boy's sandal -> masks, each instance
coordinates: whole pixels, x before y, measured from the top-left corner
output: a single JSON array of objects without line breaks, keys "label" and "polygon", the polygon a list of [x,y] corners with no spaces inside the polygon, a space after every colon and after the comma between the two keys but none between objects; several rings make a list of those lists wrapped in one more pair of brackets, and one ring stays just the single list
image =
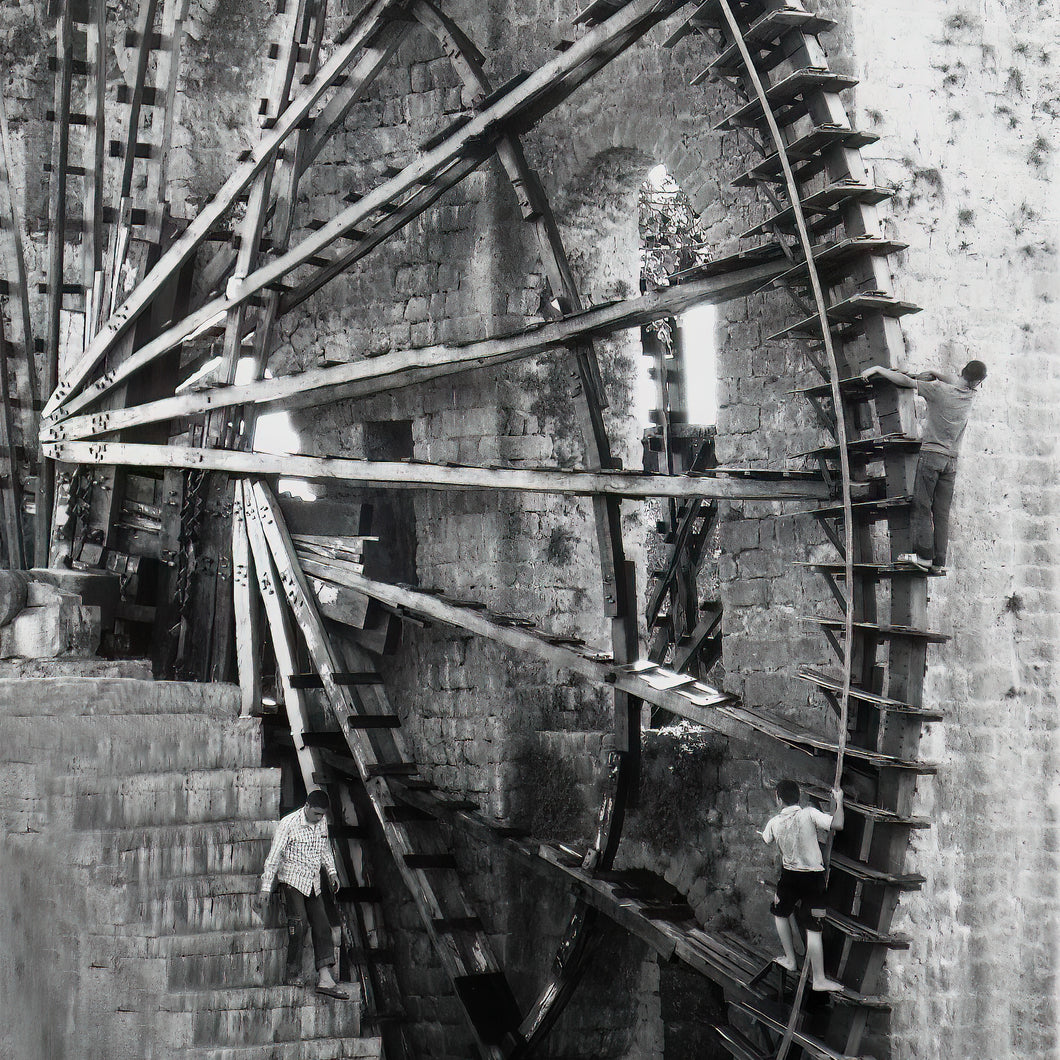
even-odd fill
[{"label": "boy's sandal", "polygon": [[327,987],[329,986],[316,986],[316,993],[339,1000],[349,1000],[350,995],[348,993],[337,986]]}]

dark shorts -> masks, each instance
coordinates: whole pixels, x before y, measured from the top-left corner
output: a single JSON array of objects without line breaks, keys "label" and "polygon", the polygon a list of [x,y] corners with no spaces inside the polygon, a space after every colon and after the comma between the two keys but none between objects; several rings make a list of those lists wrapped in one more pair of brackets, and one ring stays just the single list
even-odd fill
[{"label": "dark shorts", "polygon": [[795,912],[797,906],[801,906],[808,927],[812,930],[821,930],[826,903],[825,876],[824,870],[812,871],[803,871],[791,870],[784,868],[781,873],[776,890],[775,899],[770,908],[776,917],[787,918]]}]

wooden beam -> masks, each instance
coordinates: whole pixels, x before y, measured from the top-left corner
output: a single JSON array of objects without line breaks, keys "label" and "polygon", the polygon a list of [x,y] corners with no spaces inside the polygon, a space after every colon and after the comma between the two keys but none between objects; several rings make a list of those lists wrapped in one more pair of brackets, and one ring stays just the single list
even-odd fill
[{"label": "wooden beam", "polygon": [[347,41],[336,50],[311,83],[283,113],[272,130],[267,133],[253,150],[251,158],[237,167],[216,195],[160,259],[151,271],[102,327],[79,361],[72,368],[49,398],[44,410],[47,417],[86,381],[94,369],[165,284],[194,252],[242,191],[248,187],[293,130],[297,128],[325,92],[340,76],[343,70],[364,47],[370,47],[371,38],[403,7],[403,0],[374,0],[369,15]]},{"label": "wooden beam", "polygon": [[[69,120],[73,66],[73,30],[71,4],[62,4],[56,24],[56,70],[52,167],[49,189],[48,249],[46,278],[47,288],[47,319],[40,389],[45,393],[51,393],[58,381],[59,356],[65,265],[67,197],[70,127]],[[38,470],[34,530],[34,562],[41,566],[49,565],[53,506],[55,498],[56,470],[53,462],[42,458]]]},{"label": "wooden beam", "polygon": [[191,225],[108,323],[46,405],[45,415],[51,416],[62,403],[72,412],[84,407],[133,371],[140,369],[203,326],[316,256],[381,209],[392,205],[416,187],[426,185],[460,159],[503,136],[508,125],[566,76],[578,73],[577,84],[592,74],[586,61],[647,19],[662,17],[660,12],[674,7],[674,0],[635,0],[512,89],[394,176],[375,188],[286,253],[253,272],[247,278],[174,325],[101,380],[72,397],[121,332],[150,299],[164,277],[191,254],[236,195],[249,185],[267,160],[353,54],[348,43],[338,50],[314,81],[315,93],[310,89],[286,110],[271,135],[260,143],[252,160],[237,170],[203,213]]},{"label": "wooden beam", "polygon": [[22,523],[22,493],[20,480],[8,381],[8,359],[3,317],[0,313],[0,452],[4,453],[0,467],[0,492],[2,496],[2,519],[5,530],[6,563],[11,569],[24,569],[28,567]]},{"label": "wooden beam", "polygon": [[353,247],[321,267],[303,283],[294,289],[286,292],[280,300],[279,313],[284,314],[296,308],[336,277],[350,268],[393,234],[411,222],[468,175],[482,164],[486,156],[484,151],[475,151],[458,160],[430,182],[403,201],[397,209],[383,214],[370,230],[357,240]]},{"label": "wooden beam", "polygon": [[238,681],[241,693],[241,717],[250,717],[262,713],[261,656],[261,621],[256,596],[251,590],[252,583],[256,583],[256,574],[250,547],[244,504],[242,483],[236,482],[233,496],[232,529],[232,569],[233,603]]},{"label": "wooden beam", "polygon": [[557,642],[562,639],[505,622],[505,616],[496,616],[484,609],[453,603],[440,596],[384,583],[349,572],[334,575],[333,580],[390,606],[482,636],[496,643],[533,655],[559,667],[577,672],[600,687],[617,689],[723,732],[734,734],[738,731],[727,711],[737,703],[735,697],[687,677],[667,689],[665,681],[642,675],[631,668],[603,660],[597,652]]},{"label": "wooden beam", "polygon": [[[486,608],[447,601],[445,597],[385,583],[346,571],[335,574],[333,580],[387,605],[482,636],[494,642],[533,655],[559,667],[577,672],[599,687],[612,687],[715,731],[747,741],[756,741],[763,737],[812,754],[834,755],[838,747],[836,740],[764,712],[743,707],[735,696],[707,685],[686,674],[680,674],[646,661],[623,667],[590,648],[568,644],[562,639],[506,622],[508,616],[491,614]],[[872,766],[924,773],[934,772],[934,765],[849,746],[845,753]]]},{"label": "wooden beam", "polygon": [[[777,473],[777,478],[745,477],[738,472],[716,469],[709,475],[658,475],[629,471],[571,471],[547,468],[530,470],[437,465],[428,463],[358,460],[342,458],[301,456],[134,443],[71,441],[45,444],[45,451],[51,459],[86,464],[189,468],[222,471],[237,474],[270,475],[384,484],[392,488],[481,489],[592,496],[600,494],[639,499],[658,497],[706,497],[774,502],[788,500],[828,498],[828,485],[813,478]],[[764,476],[769,473],[755,469],[754,475]]]},{"label": "wooden beam", "polygon": [[[490,983],[503,973],[484,929],[452,934],[436,930],[438,922],[472,915],[456,876],[418,863],[427,840],[414,840],[405,822],[396,819],[387,811],[397,803],[378,749],[385,746],[403,754],[403,741],[396,729],[365,730],[351,726],[347,715],[367,713],[359,693],[335,680],[336,674],[347,671],[315,607],[307,581],[295,558],[295,550],[271,492],[260,482],[242,484],[248,511],[252,506],[279,576],[279,585],[299,627],[316,670],[322,681],[336,721],[345,737],[359,777],[363,782],[399,871],[418,910],[441,963],[454,985],[467,982],[465,977],[490,977],[477,982]],[[505,1054],[470,1004],[466,1010],[483,1056],[489,1060],[503,1060]],[[428,849],[425,856],[434,863],[438,852]]]},{"label": "wooden beam", "polygon": [[786,259],[590,308],[558,320],[533,326],[516,333],[458,345],[439,345],[397,352],[244,385],[185,394],[134,407],[69,417],[46,425],[41,434],[47,440],[87,438],[143,424],[239,404],[272,405],[286,409],[363,396],[475,368],[490,367],[554,350],[566,349],[572,343],[597,335],[606,335],[676,314],[698,304],[716,304],[747,295],[782,271],[787,265]]}]

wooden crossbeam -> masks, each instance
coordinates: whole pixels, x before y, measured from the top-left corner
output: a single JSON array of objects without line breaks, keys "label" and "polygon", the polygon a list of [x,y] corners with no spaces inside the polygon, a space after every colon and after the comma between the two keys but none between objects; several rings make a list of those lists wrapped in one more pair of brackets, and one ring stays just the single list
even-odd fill
[{"label": "wooden crossbeam", "polygon": [[828,487],[821,481],[778,473],[775,479],[743,477],[736,473],[726,478],[725,469],[716,469],[709,475],[658,475],[629,471],[569,471],[551,468],[530,470],[453,466],[424,463],[281,455],[167,445],[75,441],[45,443],[45,453],[52,459],[79,463],[167,468],[176,467],[255,475],[275,475],[384,484],[398,488],[470,489],[505,490],[590,496],[600,494],[641,499],[656,497],[708,497],[771,502],[828,497]]},{"label": "wooden crossbeam", "polygon": [[[742,705],[734,697],[683,675],[649,664],[618,666],[590,650],[569,646],[543,633],[506,625],[484,610],[450,602],[443,597],[384,583],[351,573],[337,576],[335,580],[388,605],[480,635],[498,643],[534,655],[560,667],[577,672],[599,686],[616,688],[710,729],[747,740],[751,730],[795,748],[816,754],[835,754],[838,748],[835,739]],[[845,749],[848,756],[877,767],[905,769],[922,773],[933,773],[935,766],[855,747]]]},{"label": "wooden crossbeam", "polygon": [[[513,830],[478,812],[474,804],[455,803],[436,794],[409,789],[398,783],[395,788],[401,801],[495,847],[517,860],[519,864],[546,878],[566,882],[578,896],[615,923],[644,941],[666,960],[677,959],[724,987],[739,1000],[762,1001],[768,998],[769,988],[758,986],[753,977],[767,958],[747,945],[703,930],[692,919],[678,923],[653,920],[651,903],[628,896],[620,878],[602,877],[584,868],[581,857],[571,857],[563,848],[541,843],[519,830]],[[838,996],[848,1004],[886,1010],[887,1005],[878,998],[866,998],[849,990]]]},{"label": "wooden crossbeam", "polygon": [[[251,184],[257,175],[357,54],[369,43],[371,38],[403,5],[401,0],[374,0],[368,16],[349,39],[336,50],[311,83],[283,113],[272,130],[263,137],[247,161],[238,166],[212,200],[173,243],[151,271],[103,326],[82,357],[57,387],[45,406],[44,415],[49,415],[84,383],[109,350],[195,251],[239,195]],[[230,307],[212,311],[211,316]]]},{"label": "wooden crossbeam", "polygon": [[[265,534],[249,486],[242,482],[236,482],[234,517],[240,521],[250,549],[251,562],[267,618],[288,721],[300,772],[307,789],[314,787],[313,777],[326,768],[321,753],[305,738],[312,731],[305,694],[291,685],[290,676],[298,670],[298,645]],[[346,886],[363,887],[371,883],[358,844],[366,832],[350,794],[343,786],[337,800],[344,822],[333,830],[334,837],[346,839],[353,878],[342,880]],[[380,917],[372,909],[364,909],[357,919],[354,932],[345,917],[343,927],[350,935],[351,950],[363,952],[368,947],[386,945],[386,934]],[[401,996],[391,971],[374,969],[361,971],[366,1005],[374,1004],[374,988],[378,988],[380,1003],[387,1007]],[[340,858],[340,878],[346,875],[345,862]]]},{"label": "wooden crossbeam", "polygon": [[[301,177],[330,137],[339,129],[348,110],[368,89],[408,32],[409,22],[396,20],[382,25],[372,37],[371,45],[342,78],[344,84],[336,90],[320,113],[314,117],[308,130],[300,125],[290,136],[290,142],[284,146],[284,170],[290,171],[287,177],[278,181],[276,193],[273,197],[273,214],[272,231],[274,248],[286,249],[289,243],[297,187]],[[215,292],[222,279],[230,273],[236,261],[240,249],[223,243],[201,270],[201,286],[207,296]],[[315,77],[319,35],[314,32],[310,69]],[[314,31],[323,26],[314,25]]]},{"label": "wooden crossbeam", "polygon": [[255,404],[290,409],[323,402],[363,396],[475,368],[488,367],[566,347],[595,335],[604,335],[674,315],[698,304],[715,304],[747,295],[788,267],[786,259],[694,281],[630,299],[587,308],[563,319],[531,327],[514,334],[494,337],[461,345],[440,345],[402,351],[234,387],[183,394],[131,408],[67,417],[44,427],[43,437],[52,440],[86,438],[131,427],[239,404]]},{"label": "wooden crossbeam", "polygon": [[73,397],[118,336],[153,297],[163,279],[187,259],[234,198],[250,184],[267,161],[353,55],[349,42],[334,53],[307,91],[288,107],[271,133],[263,139],[249,161],[235,171],[218,194],[160,260],[159,264],[109,321],[44,407],[48,417],[63,403],[71,412],[79,410],[131,373],[137,371],[205,325],[305,263],[381,209],[395,203],[415,187],[425,185],[459,159],[502,136],[507,126],[565,77],[573,77],[578,85],[591,74],[589,60],[646,19],[674,6],[673,0],[634,0],[620,12],[502,96],[435,147],[357,201],[295,247],[259,269],[155,338],[111,373]]},{"label": "wooden crossbeam", "polygon": [[387,213],[347,251],[332,258],[322,258],[318,269],[309,279],[290,291],[285,291],[280,301],[278,312],[282,315],[296,308],[336,277],[364,258],[372,250],[424,212],[447,192],[482,164],[486,157],[486,151],[475,151],[456,161],[427,185],[402,202],[399,208]]},{"label": "wooden crossbeam", "polygon": [[615,688],[677,713],[675,705],[690,708],[698,704],[704,712],[695,719],[706,718],[711,711],[717,711],[719,716],[710,727],[732,733],[733,728],[720,713],[735,701],[733,697],[687,677],[679,687],[658,687],[666,681],[655,682],[632,669],[602,660],[599,653],[570,646],[546,634],[510,625],[482,608],[453,603],[442,597],[377,581],[352,573],[343,573],[335,577],[336,581],[390,606],[407,610],[418,616],[464,629],[511,648],[532,654],[556,665],[579,673],[601,687]]}]

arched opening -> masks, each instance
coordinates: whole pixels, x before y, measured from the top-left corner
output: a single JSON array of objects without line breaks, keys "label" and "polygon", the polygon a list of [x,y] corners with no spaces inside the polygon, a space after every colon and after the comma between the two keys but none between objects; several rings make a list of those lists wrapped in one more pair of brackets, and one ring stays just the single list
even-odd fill
[{"label": "arched opening", "polygon": [[[645,613],[649,659],[704,678],[718,665],[721,655],[721,618],[717,573],[717,504],[698,500],[685,503],[667,501],[656,504],[656,533],[649,547]],[[650,409],[643,437],[644,470],[668,474],[705,470],[717,465],[714,447],[717,417],[716,314],[714,306],[704,305],[642,327],[642,347],[646,364],[641,405]],[[662,163],[650,168],[639,190],[640,286],[645,293],[675,285],[707,257],[707,236],[687,195]]]}]

